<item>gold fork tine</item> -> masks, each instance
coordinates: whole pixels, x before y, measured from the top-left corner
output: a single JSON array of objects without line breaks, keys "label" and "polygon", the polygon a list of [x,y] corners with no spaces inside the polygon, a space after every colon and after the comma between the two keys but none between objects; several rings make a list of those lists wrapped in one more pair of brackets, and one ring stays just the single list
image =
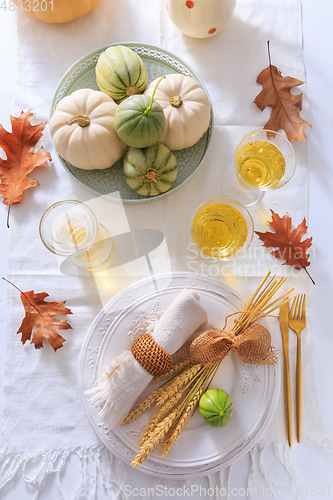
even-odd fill
[{"label": "gold fork tine", "polygon": [[295,319],[295,314],[296,306],[299,296],[298,294],[294,299],[291,306],[289,314],[289,318]]},{"label": "gold fork tine", "polygon": [[294,314],[293,319],[296,320],[298,319],[298,310],[300,298],[300,297],[299,293],[296,298],[297,299],[296,301]]},{"label": "gold fork tine", "polygon": [[299,298],[297,306],[298,306],[297,310],[297,314],[296,319],[300,320],[301,318],[302,306],[301,308],[303,299],[303,294],[299,296]]}]

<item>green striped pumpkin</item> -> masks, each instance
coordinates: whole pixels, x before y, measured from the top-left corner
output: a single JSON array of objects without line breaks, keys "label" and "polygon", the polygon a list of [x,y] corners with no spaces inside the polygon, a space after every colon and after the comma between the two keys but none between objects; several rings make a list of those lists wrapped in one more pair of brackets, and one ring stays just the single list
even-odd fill
[{"label": "green striped pumpkin", "polygon": [[129,96],[142,93],[146,89],[148,78],[146,68],[140,56],[131,49],[125,46],[120,45],[109,47],[106,51],[102,52],[98,59],[96,66],[96,79],[100,90],[108,95],[118,103],[122,101]]},{"label": "green striped pumpkin", "polygon": [[119,105],[115,115],[115,128],[118,135],[121,140],[130,147],[143,148],[154,145],[159,140],[163,133],[165,126],[165,116],[162,108],[157,101],[153,101],[151,108],[147,113],[151,101],[151,97],[144,95],[135,95],[125,100]]},{"label": "green striped pumpkin", "polygon": [[145,196],[154,196],[165,192],[170,189],[176,178],[177,174],[177,165],[175,157],[171,151],[161,143],[157,143],[149,147],[141,149],[137,148],[131,148],[127,154],[124,163],[124,171],[126,181],[131,188],[139,194]]},{"label": "green striped pumpkin", "polygon": [[231,396],[223,390],[217,389],[208,389],[201,397],[199,403],[199,410],[205,421],[209,424],[214,427],[223,427],[228,424],[232,416],[233,412],[233,402]]}]

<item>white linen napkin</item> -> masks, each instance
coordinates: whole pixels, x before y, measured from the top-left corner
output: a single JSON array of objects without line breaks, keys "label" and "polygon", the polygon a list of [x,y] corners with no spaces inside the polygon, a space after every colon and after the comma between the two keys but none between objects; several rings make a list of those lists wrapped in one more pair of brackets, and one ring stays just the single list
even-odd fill
[{"label": "white linen napkin", "polygon": [[[18,16],[18,36],[17,111],[32,109],[37,121],[47,121],[55,89],[64,72],[78,59],[90,51],[107,44],[134,41],[159,46],[177,55],[193,68],[204,82],[212,102],[214,122],[211,144],[201,167],[180,189],[162,199],[139,205],[123,205],[114,201],[109,202],[108,220],[112,236],[136,228],[156,228],[164,233],[172,271],[187,271],[209,275],[227,283],[246,299],[251,295],[268,268],[279,274],[286,274],[290,285],[294,285],[297,292],[308,292],[308,281],[303,272],[296,272],[272,257],[255,235],[251,248],[242,256],[227,262],[213,263],[199,258],[188,234],[192,214],[202,202],[221,195],[221,172],[232,164],[235,147],[246,133],[263,126],[269,118],[270,109],[260,112],[252,102],[262,87],[256,83],[257,75],[268,65],[267,40],[270,40],[272,62],[286,75],[306,80],[302,56],[301,12],[300,0],[238,0],[232,20],[222,32],[208,39],[198,40],[183,36],[168,17],[164,0],[146,0],[143,8],[137,0],[103,0],[91,14],[65,25],[44,24],[20,12]],[[81,480],[76,492],[77,498],[92,498],[97,481],[101,481],[112,498],[117,492],[122,496],[124,484],[143,482],[148,487],[157,483],[154,479],[124,465],[105,451],[90,425],[82,407],[77,379],[77,366],[81,345],[88,327],[107,299],[141,277],[150,276],[150,269],[145,259],[120,266],[108,274],[102,302],[92,276],[66,276],[61,273],[57,259],[44,248],[38,234],[39,219],[49,205],[63,199],[77,199],[84,202],[95,196],[67,174],[58,160],[46,129],[41,143],[46,151],[50,151],[53,161],[50,167],[33,171],[41,186],[25,191],[21,204],[12,206],[8,266],[8,278],[22,290],[45,291],[50,294],[49,300],[64,301],[74,314],[67,319],[74,330],[68,330],[64,347],[55,353],[47,344],[38,352],[28,343],[22,346],[16,332],[24,315],[18,292],[8,285],[7,302],[7,327],[0,474],[0,489],[6,487],[15,476],[29,482],[35,496],[42,490],[46,476],[52,474],[60,478],[68,457],[79,456]],[[271,208],[282,216],[288,211],[296,226],[308,213],[308,169],[305,143],[296,145],[298,163],[295,175],[282,189],[266,193],[262,201],[251,210],[256,230],[266,231]],[[318,414],[312,364],[310,326],[309,321],[303,343],[303,388],[304,394],[303,441],[325,445],[325,432]],[[296,482],[286,439],[283,399],[281,395],[276,414],[259,445],[262,458],[266,443],[274,442],[280,458]],[[36,461],[40,465],[34,477],[28,477],[24,470]],[[305,84],[300,88],[304,95],[302,117],[307,120],[308,109]],[[101,455],[107,460],[110,474],[102,474]],[[224,477],[223,473],[212,476],[211,481],[218,482]],[[89,460],[94,463],[94,475],[86,465]],[[155,254],[156,267],[161,264],[160,254]],[[279,331],[272,342],[279,347]],[[257,383],[254,375],[249,374],[250,383]],[[248,476],[250,482],[254,472],[252,467]]]},{"label": "white linen napkin", "polygon": [[[130,351],[125,351],[111,361],[108,366],[103,368],[96,381],[95,387],[84,392],[93,406],[102,406],[99,415],[108,428],[112,429],[119,425],[127,415],[136,400],[153,378],[135,358]],[[151,326],[151,331],[147,331],[162,349],[172,355],[194,334],[199,327],[208,327],[207,313],[200,304],[200,296],[192,290],[183,289],[163,314],[156,324]]]}]

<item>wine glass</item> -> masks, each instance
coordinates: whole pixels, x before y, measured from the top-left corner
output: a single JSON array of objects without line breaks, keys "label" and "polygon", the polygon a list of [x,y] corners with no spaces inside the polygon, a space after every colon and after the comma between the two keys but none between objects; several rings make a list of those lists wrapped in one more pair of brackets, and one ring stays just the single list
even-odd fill
[{"label": "wine glass", "polygon": [[107,259],[111,252],[112,244],[111,238],[109,232],[103,225],[98,222],[94,213],[87,205],[75,200],[66,200],[55,203],[46,210],[41,219],[39,227],[40,237],[46,248],[55,254],[60,256],[69,257],[76,265],[86,268],[93,268],[102,264]]},{"label": "wine glass", "polygon": [[238,256],[245,252],[251,243],[254,232],[253,220],[246,208],[239,203],[233,200],[225,198],[214,198],[200,205],[192,217],[191,230],[193,240],[203,253],[217,260],[227,260],[235,256]]},{"label": "wine glass", "polygon": [[236,173],[236,177],[228,175],[224,177],[223,186],[223,193],[242,203],[246,206],[255,205],[264,195],[265,191],[282,187],[291,179],[295,171],[296,165],[296,154],[294,148],[285,136],[277,132],[263,129],[252,132],[248,134],[241,140],[236,149],[234,158]]}]

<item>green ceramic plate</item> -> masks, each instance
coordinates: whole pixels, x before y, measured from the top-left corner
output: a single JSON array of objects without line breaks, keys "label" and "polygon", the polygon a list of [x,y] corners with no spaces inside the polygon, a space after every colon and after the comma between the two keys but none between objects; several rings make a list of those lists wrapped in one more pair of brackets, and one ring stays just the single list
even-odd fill
[{"label": "green ceramic plate", "polygon": [[[59,158],[65,169],[87,188],[97,194],[104,195],[119,199],[119,193],[124,202],[140,202],[151,201],[166,195],[178,188],[191,177],[200,165],[207,151],[210,141],[212,126],[212,118],[209,128],[200,140],[192,147],[174,152],[177,161],[178,169],[177,177],[171,189],[164,193],[154,197],[142,196],[133,191],[126,183],[123,171],[123,158],[109,168],[101,170],[84,170],[77,168],[59,156]],[[172,73],[180,73],[193,78],[207,91],[204,85],[191,68],[178,58],[168,52],[157,47],[136,43],[122,43],[120,45],[126,45],[141,56],[146,67],[148,75],[148,83],[160,76]],[[109,46],[105,46],[89,53],[77,61],[63,76],[56,90],[52,104],[51,116],[56,106],[62,98],[82,88],[88,88],[99,90],[95,76],[95,68],[99,55]]]}]

